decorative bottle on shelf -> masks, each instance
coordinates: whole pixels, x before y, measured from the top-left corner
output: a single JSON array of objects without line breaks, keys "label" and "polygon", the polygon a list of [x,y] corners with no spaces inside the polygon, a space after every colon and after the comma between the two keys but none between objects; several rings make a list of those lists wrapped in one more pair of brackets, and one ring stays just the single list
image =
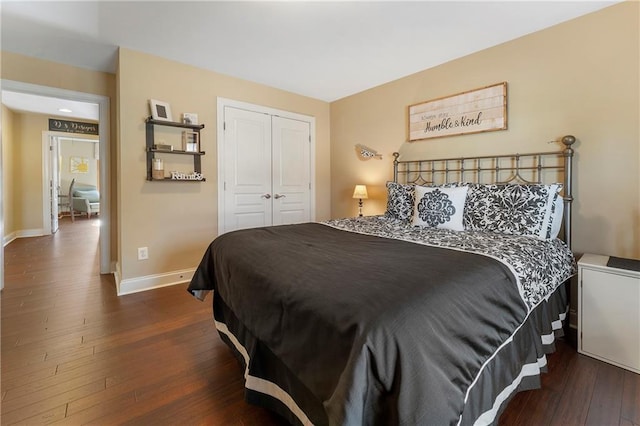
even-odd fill
[{"label": "decorative bottle on shelf", "polygon": [[164,167],[163,160],[159,158],[154,158],[153,161],[152,174],[152,178],[155,179],[163,179],[165,178],[164,173]]},{"label": "decorative bottle on shelf", "polygon": [[199,148],[198,149],[199,138],[197,132],[187,131],[183,131],[182,135],[183,137],[183,150],[187,152],[198,152]]}]

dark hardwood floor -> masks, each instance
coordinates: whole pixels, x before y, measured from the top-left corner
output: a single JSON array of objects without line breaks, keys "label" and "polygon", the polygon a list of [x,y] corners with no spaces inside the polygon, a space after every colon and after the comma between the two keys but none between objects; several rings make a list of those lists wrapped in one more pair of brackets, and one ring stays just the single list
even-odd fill
[{"label": "dark hardwood floor", "polygon": [[[73,223],[63,218],[60,231],[53,236],[19,239],[5,247],[5,287],[1,296],[1,425],[57,423],[72,425],[87,424],[107,425],[114,424],[147,425],[183,424],[230,425],[284,425],[282,419],[266,410],[246,404],[243,399],[242,372],[235,358],[219,338],[213,326],[210,299],[203,303],[188,295],[185,284],[120,297],[116,297],[113,276],[99,276],[97,219],[80,218]],[[500,419],[500,425],[587,425],[640,425],[640,376],[578,354],[568,343],[560,341],[557,352],[549,357],[550,373],[543,375],[543,389],[517,394]]]}]

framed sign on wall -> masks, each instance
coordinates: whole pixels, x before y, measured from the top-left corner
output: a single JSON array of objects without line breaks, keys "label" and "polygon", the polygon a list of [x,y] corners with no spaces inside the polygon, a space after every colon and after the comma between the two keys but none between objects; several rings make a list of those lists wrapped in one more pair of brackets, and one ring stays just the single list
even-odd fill
[{"label": "framed sign on wall", "polygon": [[74,121],[58,119],[49,119],[49,130],[54,131],[58,131],[72,133],[94,135],[99,135],[98,131],[99,127],[98,123],[93,123]]},{"label": "framed sign on wall", "polygon": [[503,130],[507,128],[507,82],[497,84],[436,99],[409,106],[408,117],[408,123],[409,141],[490,131]]}]

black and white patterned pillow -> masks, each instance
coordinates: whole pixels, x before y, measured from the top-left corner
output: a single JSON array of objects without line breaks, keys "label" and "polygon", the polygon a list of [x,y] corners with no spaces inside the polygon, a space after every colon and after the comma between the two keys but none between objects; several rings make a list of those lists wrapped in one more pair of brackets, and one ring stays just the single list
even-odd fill
[{"label": "black and white patterned pillow", "polygon": [[467,187],[430,187],[416,186],[415,191],[415,203],[412,224],[415,226],[419,226],[448,229],[456,231],[464,231],[463,216],[467,194]]},{"label": "black and white patterned pillow", "polygon": [[411,219],[413,212],[415,196],[415,185],[401,184],[394,182],[387,182],[386,186],[388,191],[387,208],[385,216],[400,220],[407,221]]},{"label": "black and white patterned pillow", "polygon": [[472,184],[469,190],[464,216],[465,229],[486,231],[514,235],[533,236],[540,239],[547,239],[551,238],[552,207],[563,185],[559,184],[544,185],[540,184],[508,184],[504,185]]}]

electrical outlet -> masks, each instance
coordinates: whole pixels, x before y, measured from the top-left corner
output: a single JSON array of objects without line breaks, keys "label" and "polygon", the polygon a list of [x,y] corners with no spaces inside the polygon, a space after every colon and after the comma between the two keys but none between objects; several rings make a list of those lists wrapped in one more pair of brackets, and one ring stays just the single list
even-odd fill
[{"label": "electrical outlet", "polygon": [[144,260],[148,259],[149,255],[148,254],[148,247],[142,247],[138,248],[138,260]]}]

